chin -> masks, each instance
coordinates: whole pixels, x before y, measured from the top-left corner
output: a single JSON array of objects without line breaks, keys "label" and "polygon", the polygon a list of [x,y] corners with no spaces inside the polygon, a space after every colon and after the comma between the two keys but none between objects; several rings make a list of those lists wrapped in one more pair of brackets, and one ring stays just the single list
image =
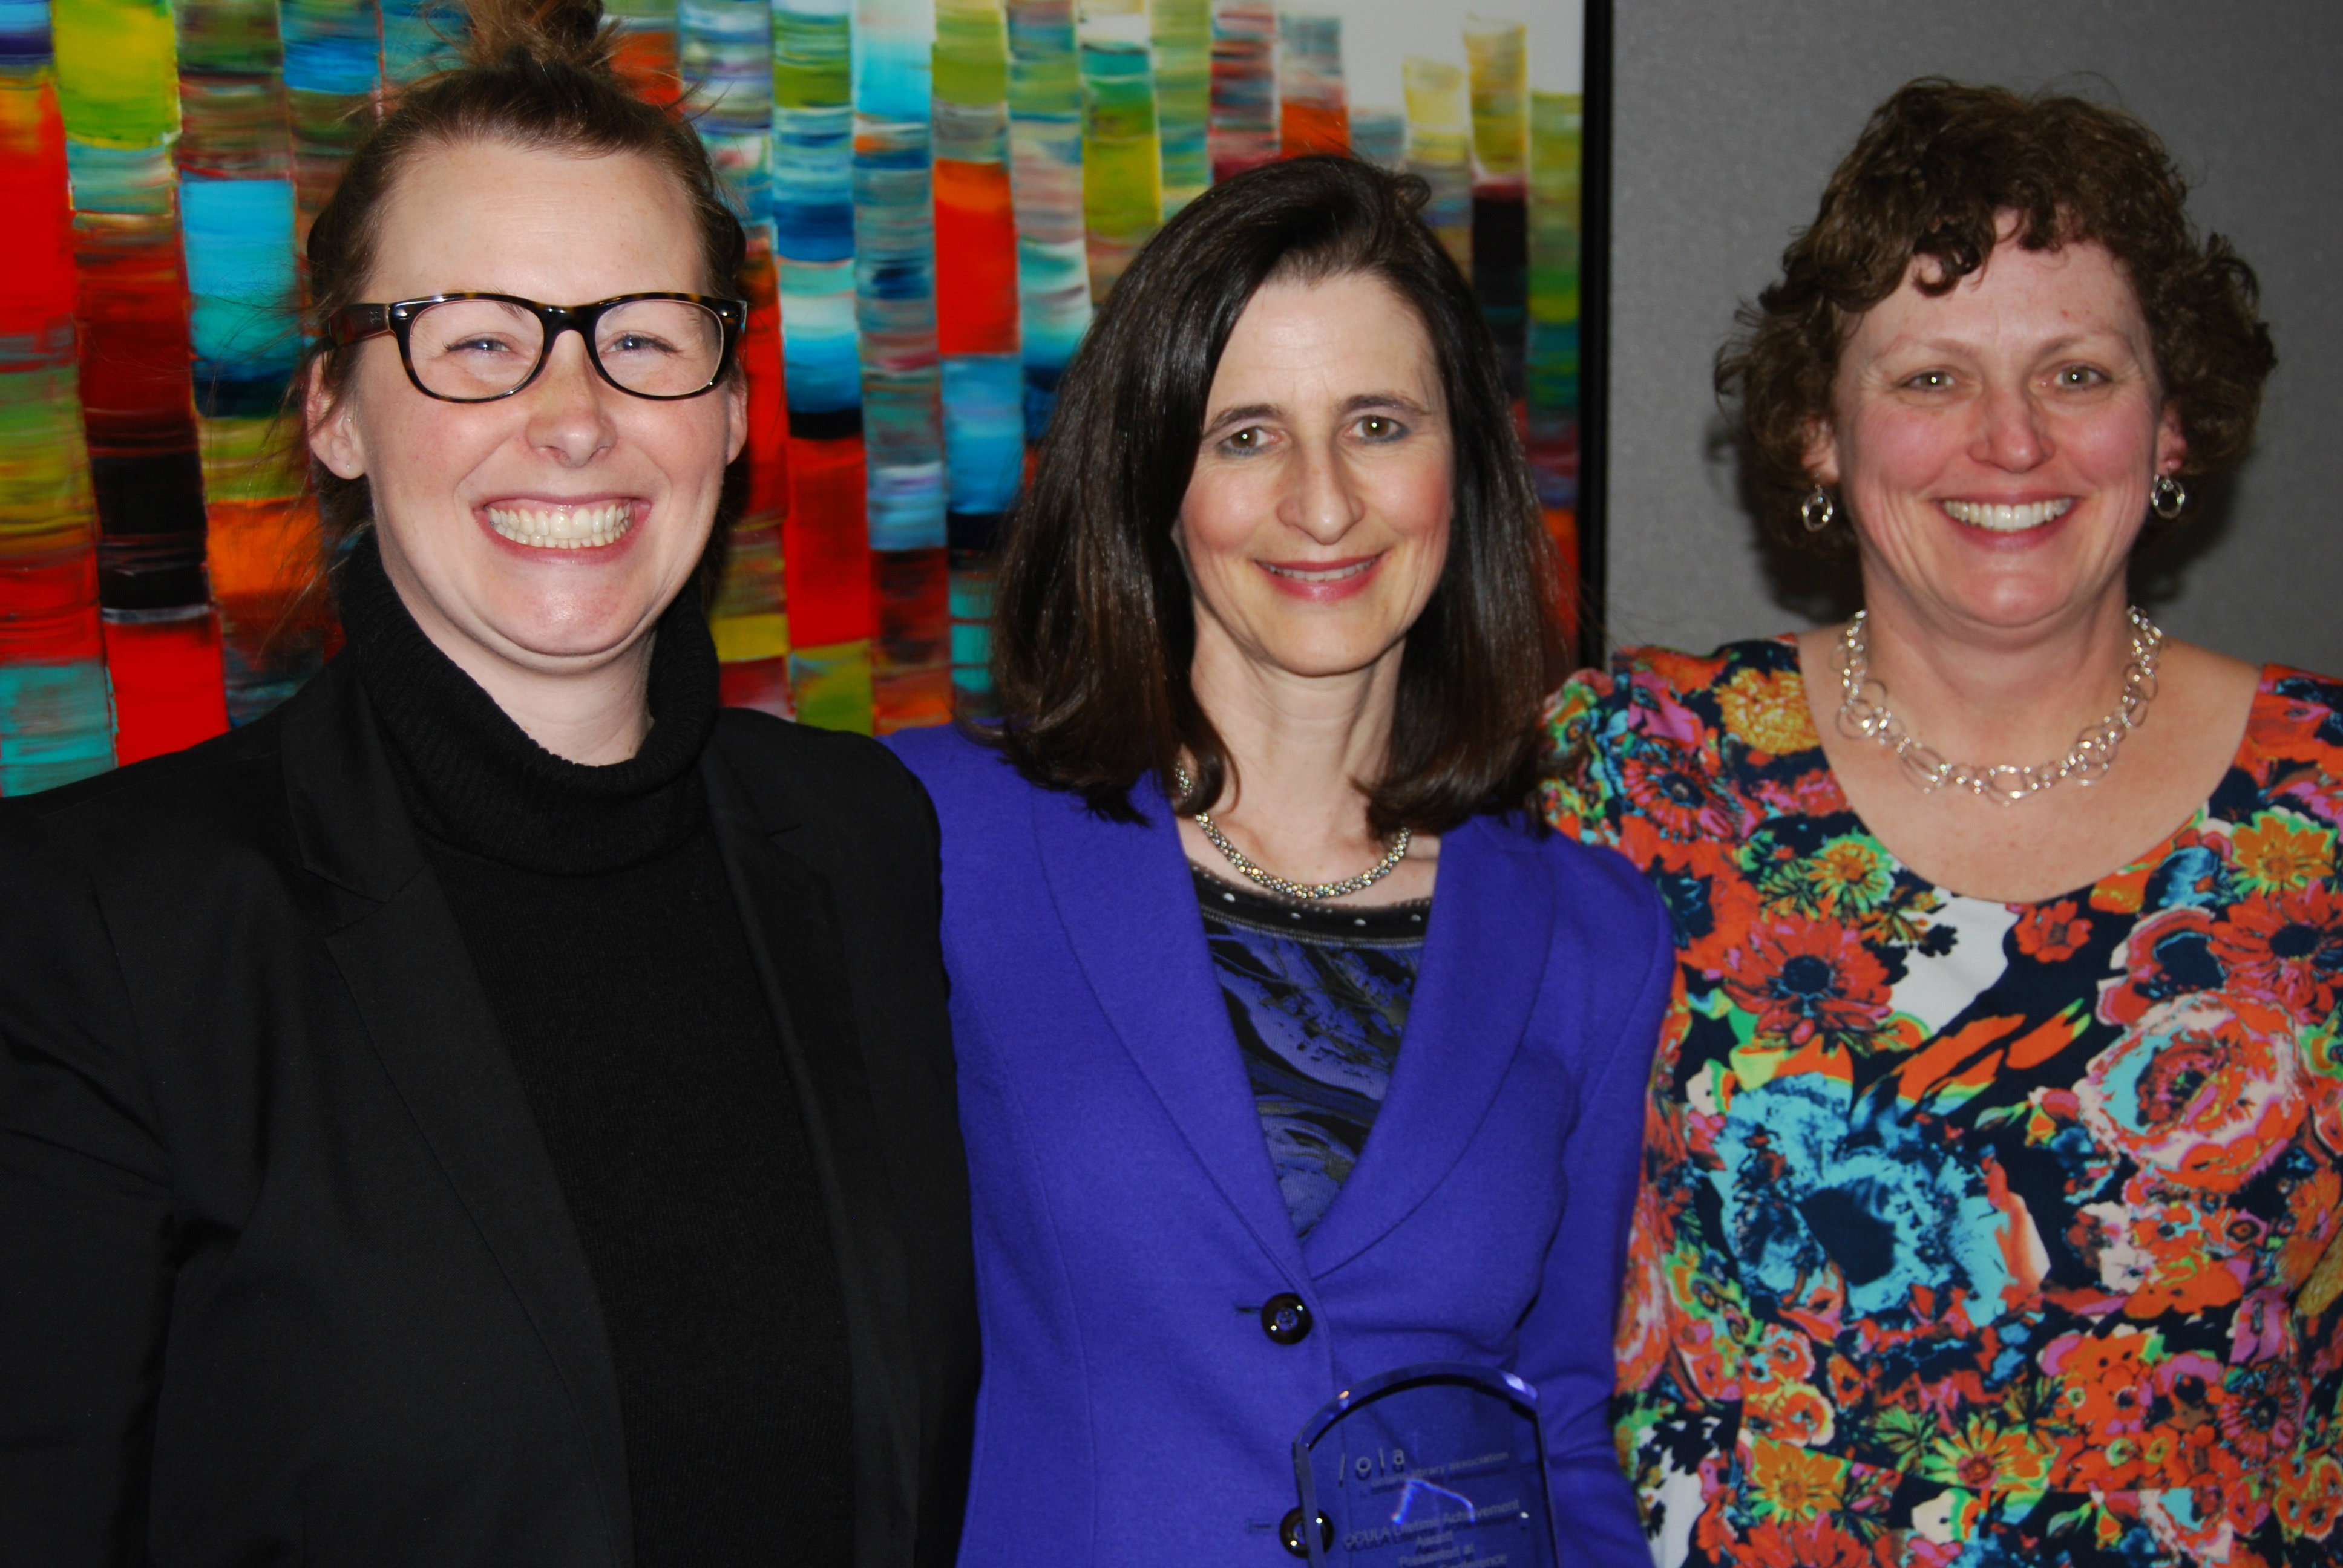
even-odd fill
[{"label": "chin", "polygon": [[2098,561],[2079,559],[2074,551],[2060,550],[2006,554],[1962,551],[1939,554],[1913,553],[1893,565],[1881,561],[1890,580],[1899,582],[1915,603],[1932,602],[1964,618],[1988,625],[2025,626],[2070,602],[2100,568]]},{"label": "chin", "polygon": [[1361,640],[1355,643],[1336,645],[1320,643],[1269,649],[1272,663],[1286,673],[1303,678],[1327,678],[1353,675],[1374,665],[1396,647],[1394,640]]},{"label": "chin", "polygon": [[511,592],[486,618],[498,635],[522,655],[548,661],[572,662],[618,653],[651,629],[671,598],[657,598],[646,593],[625,595],[552,595],[523,591]]},{"label": "chin", "polygon": [[2015,629],[2036,625],[2076,603],[2080,585],[2066,578],[2055,582],[2033,580],[1998,582],[1956,586],[1942,597],[1967,618],[1983,625]]}]

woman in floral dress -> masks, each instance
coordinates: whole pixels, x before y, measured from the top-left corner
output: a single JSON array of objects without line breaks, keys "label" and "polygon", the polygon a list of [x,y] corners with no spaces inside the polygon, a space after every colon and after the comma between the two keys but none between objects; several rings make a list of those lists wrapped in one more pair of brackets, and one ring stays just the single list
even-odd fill
[{"label": "woman in floral dress", "polygon": [[1661,1564],[2323,1565],[2343,1556],[2343,1157],[2342,684],[2179,644],[2126,605],[2127,564],[2142,534],[2185,518],[2190,489],[2244,453],[2271,352],[2245,265],[2190,230],[2168,157],[2136,121],[2087,103],[1921,82],[1883,105],[1719,367],[1791,538],[1855,553],[1867,610],[1850,626],[1729,646],[1707,657],[1634,648],[1569,685],[1555,702],[1552,819],[1636,861],[1666,896],[1679,944],[1679,987],[1651,1091],[1645,1171],[1620,1331],[1619,1440]]}]

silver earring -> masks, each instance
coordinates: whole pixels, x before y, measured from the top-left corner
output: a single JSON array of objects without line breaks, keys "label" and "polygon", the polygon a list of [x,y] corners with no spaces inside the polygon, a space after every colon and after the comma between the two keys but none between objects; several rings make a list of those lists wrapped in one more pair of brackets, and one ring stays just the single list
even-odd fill
[{"label": "silver earring", "polygon": [[2180,481],[2169,475],[2157,475],[2151,485],[2151,508],[2158,518],[2167,522],[2177,520],[2187,502],[2187,491]]},{"label": "silver earring", "polygon": [[1799,515],[1804,529],[1810,534],[1818,534],[1825,530],[1836,520],[1838,513],[1836,504],[1826,489],[1818,485],[1801,505]]}]

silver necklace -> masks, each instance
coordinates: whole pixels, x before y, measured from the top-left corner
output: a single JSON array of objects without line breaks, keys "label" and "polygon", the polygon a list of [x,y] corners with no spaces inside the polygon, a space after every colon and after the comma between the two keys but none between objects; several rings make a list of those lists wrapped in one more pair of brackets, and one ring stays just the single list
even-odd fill
[{"label": "silver necklace", "polygon": [[[1207,812],[1198,811],[1193,818],[1201,831],[1241,875],[1265,890],[1296,900],[1315,901],[1336,898],[1363,890],[1386,878],[1406,856],[1412,840],[1412,829],[1403,826],[1398,830],[1383,859],[1367,870],[1337,881],[1314,884],[1299,883],[1272,873],[1252,861],[1222,831]],[[1193,784],[1183,766],[1175,764],[1172,772],[1174,786],[1182,799],[1193,792]]]},{"label": "silver necklace", "polygon": [[1866,612],[1858,612],[1840,638],[1842,699],[1836,717],[1837,728],[1848,738],[1875,741],[1894,752],[1908,778],[1925,792],[1952,786],[2004,804],[2015,804],[2069,780],[2086,787],[2107,773],[2125,738],[2138,725],[2157,692],[2157,667],[2164,634],[2137,607],[2129,607],[2130,650],[2118,709],[2084,729],[2066,756],[2040,766],[2001,764],[1982,767],[1949,761],[1917,739],[1885,705],[1886,689],[1868,673]]}]

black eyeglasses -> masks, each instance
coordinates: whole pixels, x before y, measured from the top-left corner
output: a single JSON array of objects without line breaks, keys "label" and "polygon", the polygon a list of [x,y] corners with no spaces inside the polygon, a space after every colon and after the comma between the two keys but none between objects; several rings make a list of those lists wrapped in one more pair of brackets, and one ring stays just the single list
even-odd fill
[{"label": "black eyeglasses", "polygon": [[417,389],[436,399],[459,403],[490,402],[520,392],[538,376],[556,339],[564,331],[578,330],[595,370],[611,386],[632,396],[660,401],[701,396],[725,377],[745,327],[748,307],[744,300],[660,292],[632,294],[576,307],[554,306],[497,293],[453,293],[382,304],[352,305],[328,323],[328,337],[337,347],[385,334],[395,336],[407,377]]}]

